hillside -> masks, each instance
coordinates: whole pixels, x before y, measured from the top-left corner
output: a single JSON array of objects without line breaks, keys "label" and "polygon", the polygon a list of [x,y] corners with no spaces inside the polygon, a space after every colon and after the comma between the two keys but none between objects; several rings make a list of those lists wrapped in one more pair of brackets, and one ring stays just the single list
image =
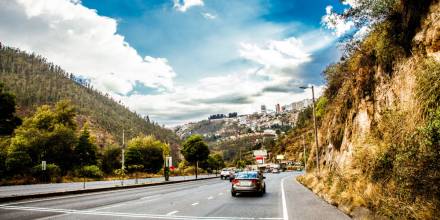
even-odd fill
[{"label": "hillside", "polygon": [[[319,148],[314,144],[313,125],[311,114],[303,125],[295,128],[278,143],[285,146],[288,157],[300,161],[303,157],[303,136],[306,141],[308,175],[299,179],[303,183],[319,195],[355,218],[368,219],[438,219],[438,211],[440,207],[440,166],[440,10],[440,4],[436,1],[378,1],[373,4],[367,5],[365,10],[351,12],[347,16],[364,19],[369,18],[376,19],[371,31],[362,41],[356,42],[352,41],[346,49],[346,55],[339,62],[328,67],[324,73],[327,83],[327,89],[319,101],[326,104],[316,108],[324,114],[317,115]],[[319,172],[315,161],[319,154]]]},{"label": "hillside", "polygon": [[107,94],[103,94],[95,89],[84,80],[77,78],[72,74],[67,73],[59,67],[38,55],[26,53],[17,49],[11,48],[0,44],[0,80],[11,93],[15,94],[18,106],[18,114],[21,116],[27,116],[34,112],[38,106],[45,104],[53,104],[60,100],[69,99],[75,105],[79,115],[77,119],[80,126],[86,122],[90,123],[91,131],[96,137],[96,141],[101,148],[108,145],[120,145],[122,141],[122,130],[125,129],[126,133],[126,138],[131,138],[139,134],[151,134],[155,136],[160,140],[172,143],[173,154],[177,157],[177,150],[179,142],[179,138],[170,130],[166,129],[134,112],[131,111],[120,103],[113,99]]},{"label": "hillside", "polygon": [[230,162],[239,160],[240,157],[250,163],[254,161],[252,157],[252,151],[263,147],[269,151],[274,151],[274,140],[290,128],[295,123],[297,116],[297,111],[285,111],[277,113],[257,113],[246,115],[237,115],[233,117],[227,117],[215,119],[211,119],[194,122],[179,126],[175,128],[176,134],[182,138],[188,137],[192,134],[198,134],[202,135],[212,151],[217,152],[222,154],[224,159]]}]

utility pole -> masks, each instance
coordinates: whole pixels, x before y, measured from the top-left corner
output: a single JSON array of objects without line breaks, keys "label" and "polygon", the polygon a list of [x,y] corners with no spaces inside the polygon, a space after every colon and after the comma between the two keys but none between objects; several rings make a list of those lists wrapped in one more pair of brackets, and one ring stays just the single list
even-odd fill
[{"label": "utility pole", "polygon": [[[122,173],[125,173],[125,131],[123,128],[122,139],[122,153],[121,157],[122,157],[121,167]],[[122,176],[122,180],[121,182],[122,186],[124,185],[124,181]]]},{"label": "utility pole", "polygon": [[305,137],[305,135],[303,135],[303,142],[304,156],[304,171],[306,175],[307,169],[306,165],[307,167],[306,152]]},{"label": "utility pole", "polygon": [[320,172],[319,155],[319,146],[318,139],[317,124],[316,119],[315,104],[314,87],[315,86],[311,86],[312,90],[312,95],[313,107],[313,111],[314,129],[315,136],[316,150],[316,159],[317,163],[318,175],[319,177]]},{"label": "utility pole", "polygon": [[309,87],[307,86],[302,86],[298,88],[304,89],[311,88],[312,90],[312,96],[313,108],[313,112],[314,130],[315,137],[316,151],[316,162],[318,174],[318,176],[320,172],[319,159],[319,148],[318,137],[317,126],[316,119],[315,104],[314,87],[313,85]]}]

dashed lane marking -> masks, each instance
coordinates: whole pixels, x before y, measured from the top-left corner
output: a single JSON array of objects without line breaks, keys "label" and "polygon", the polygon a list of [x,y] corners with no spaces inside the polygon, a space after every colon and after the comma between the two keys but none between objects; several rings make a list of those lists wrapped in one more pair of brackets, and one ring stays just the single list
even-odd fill
[{"label": "dashed lane marking", "polygon": [[110,212],[98,211],[82,210],[62,209],[48,208],[36,207],[14,206],[4,205],[0,205],[0,209],[25,211],[42,212],[60,213],[82,215],[102,216],[121,217],[141,218],[160,219],[169,219],[173,220],[190,219],[197,219],[206,220],[210,219],[215,220],[231,220],[235,219],[240,220],[281,220],[284,218],[265,218],[243,217],[209,217],[187,216],[164,215],[150,214],[124,213],[122,212]]},{"label": "dashed lane marking", "polygon": [[213,196],[210,196],[206,199],[210,200],[214,198]]},{"label": "dashed lane marking", "polygon": [[199,202],[196,202],[190,205],[195,206],[199,204]]},{"label": "dashed lane marking", "polygon": [[171,216],[177,213],[178,212],[180,211],[174,210],[176,211],[172,211],[166,214],[166,216]]}]

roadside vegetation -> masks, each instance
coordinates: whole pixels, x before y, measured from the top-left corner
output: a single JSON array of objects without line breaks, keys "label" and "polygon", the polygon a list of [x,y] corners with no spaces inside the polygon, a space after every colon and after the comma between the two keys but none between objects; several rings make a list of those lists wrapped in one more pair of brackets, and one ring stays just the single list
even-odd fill
[{"label": "roadside vegetation", "polygon": [[[81,128],[77,122],[78,115],[74,105],[68,99],[57,102],[54,106],[46,105],[39,106],[33,115],[22,119],[16,116],[16,110],[15,97],[0,84],[0,102],[4,104],[1,109],[2,118],[0,123],[2,131],[0,138],[0,184],[20,184],[44,182],[60,182],[81,181],[85,178],[91,180],[124,178],[162,176],[163,172],[164,158],[171,155],[170,146],[151,135],[145,135],[141,134],[129,140],[125,153],[125,163],[126,169],[121,170],[121,148],[115,145],[110,145],[104,148],[99,148],[96,143],[96,137],[91,134],[87,122]],[[195,174],[189,170],[196,160],[200,162],[201,168],[200,173],[211,172],[222,168],[224,164],[222,157],[218,155],[209,155],[209,151],[205,142],[200,142],[202,148],[196,146],[196,150],[188,150],[189,154],[184,154],[191,163],[181,172],[178,167],[171,175],[184,174]],[[188,139],[185,143],[193,143],[195,136]],[[41,164],[44,160],[46,165]]]},{"label": "roadside vegetation", "polygon": [[[432,53],[438,51],[439,43],[438,23],[435,19],[440,14],[438,1],[406,1],[384,0],[379,1],[359,0],[360,8],[349,10],[339,15],[350,20],[360,27],[367,25],[372,29],[363,39],[351,38],[345,41],[345,54],[339,62],[328,67],[324,72],[327,85],[324,95],[317,100],[316,108],[319,131],[319,153],[314,143],[313,124],[311,108],[304,111],[300,114],[297,125],[277,142],[280,149],[285,148],[286,154],[298,161],[303,161],[304,142],[307,150],[306,152],[308,175],[298,178],[302,183],[329,202],[337,206],[350,215],[370,219],[384,218],[395,219],[437,219],[440,206],[440,105],[440,62]],[[320,156],[321,173],[316,170],[316,154]]]}]

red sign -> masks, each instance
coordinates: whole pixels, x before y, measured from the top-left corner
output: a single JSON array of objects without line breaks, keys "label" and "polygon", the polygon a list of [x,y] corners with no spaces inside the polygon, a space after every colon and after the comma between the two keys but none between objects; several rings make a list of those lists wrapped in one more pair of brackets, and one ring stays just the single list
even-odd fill
[{"label": "red sign", "polygon": [[256,160],[263,160],[263,156],[256,156],[256,158],[255,156]]},{"label": "red sign", "polygon": [[172,165],[169,167],[171,171],[174,171],[175,167]]}]

